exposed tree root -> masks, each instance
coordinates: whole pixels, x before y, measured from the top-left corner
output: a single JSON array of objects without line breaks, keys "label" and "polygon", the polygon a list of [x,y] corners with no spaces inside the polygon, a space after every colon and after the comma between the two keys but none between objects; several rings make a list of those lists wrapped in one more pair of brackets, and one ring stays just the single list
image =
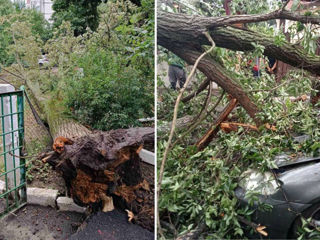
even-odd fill
[{"label": "exposed tree root", "polygon": [[[93,210],[111,211],[116,207],[123,210],[128,209],[134,213],[136,222],[152,231],[154,224],[154,217],[153,213],[154,207],[154,198],[149,196],[154,194],[150,187],[150,181],[154,181],[144,179],[141,167],[141,161],[139,153],[145,143],[154,142],[154,128],[133,128],[131,129],[120,129],[107,132],[98,132],[85,136],[80,137],[74,140],[72,145],[64,145],[63,152],[51,151],[41,156],[42,161],[51,164],[56,171],[60,172],[65,180],[68,191],[70,195],[76,203],[82,206],[86,205],[91,206]],[[149,215],[142,213],[146,211]]]}]

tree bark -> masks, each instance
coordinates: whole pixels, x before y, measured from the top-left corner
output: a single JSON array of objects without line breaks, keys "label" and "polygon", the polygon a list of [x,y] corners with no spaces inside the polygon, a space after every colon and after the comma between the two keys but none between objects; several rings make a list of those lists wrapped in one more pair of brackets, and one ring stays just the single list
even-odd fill
[{"label": "tree bark", "polygon": [[[239,102],[253,119],[257,125],[261,125],[260,120],[256,118],[256,113],[259,111],[256,105],[251,101],[246,93],[242,88],[226,71],[219,63],[215,62],[212,58],[206,56],[199,62],[198,69],[204,73],[210,81],[214,81],[215,82],[234,98],[236,98]],[[186,61],[190,64],[193,64],[196,60],[202,53],[201,50],[192,49],[192,46],[186,45],[181,45],[177,42],[164,42],[160,41],[159,44],[168,49],[174,53],[178,56]]]},{"label": "tree bark", "polygon": [[219,130],[220,128],[220,124],[227,119],[228,116],[236,106],[237,104],[237,100],[235,99],[231,99],[229,103],[224,109],[217,119],[215,121],[208,131],[200,138],[196,144],[197,147],[199,151],[204,149],[204,148],[208,146],[208,145],[212,140]]},{"label": "tree bark", "polygon": [[[182,117],[177,119],[176,124],[176,129],[182,128],[187,126],[191,123],[194,118],[194,116],[187,115],[187,116]],[[171,125],[172,127],[172,123],[171,121],[169,122],[163,122],[162,124],[158,124],[157,127],[157,131],[158,135],[162,133],[169,133],[170,131]]]},{"label": "tree bark", "polygon": [[316,16],[306,16],[302,15],[289,11],[280,9],[280,10],[265,14],[243,15],[239,15],[216,17],[208,17],[202,16],[171,13],[160,11],[158,15],[158,27],[162,27],[164,22],[167,20],[174,19],[174,22],[167,22],[168,25],[175,26],[177,22],[182,31],[191,31],[196,34],[196,33],[200,34],[205,31],[211,30],[217,27],[225,26],[229,26],[233,24],[244,23],[260,22],[275,19],[286,19],[295,21],[299,21],[305,23],[320,24],[320,18]]},{"label": "tree bark", "polygon": [[[264,55],[270,56],[289,64],[294,67],[303,68],[314,74],[320,74],[320,57],[307,54],[301,47],[286,42],[279,46],[275,44],[273,38],[263,34],[254,32],[249,30],[230,27],[216,27],[216,25],[220,25],[224,22],[230,22],[235,23],[238,17],[238,22],[241,22],[241,18],[246,19],[248,23],[249,20],[260,19],[258,16],[242,17],[247,15],[238,15],[222,18],[210,18],[168,13],[161,12],[158,16],[158,44],[167,46],[171,43],[180,43],[180,46],[190,45],[195,49],[200,50],[202,45],[210,45],[210,44],[202,32],[210,31],[211,36],[215,42],[216,46],[238,51],[253,51],[254,47],[251,43],[256,43],[265,47]],[[216,24],[215,25],[214,19],[221,22]],[[262,18],[266,20],[271,19],[269,15],[269,18]],[[319,23],[320,22],[320,18],[317,18]]]},{"label": "tree bark", "polygon": [[[213,17],[191,16],[187,15],[162,12],[158,13],[158,44],[168,49],[190,64],[193,64],[197,58],[203,51],[202,45],[211,45],[203,33],[209,31],[211,36],[215,42],[216,46],[239,51],[254,51],[253,42],[265,46],[264,54],[289,64],[295,67],[303,68],[314,74],[320,74],[320,57],[308,55],[301,47],[288,43],[287,42],[281,45],[276,45],[273,38],[263,34],[239,28],[229,27],[225,26],[236,23],[245,23],[263,21],[279,18],[284,19],[298,20],[302,22],[311,22],[315,24],[320,24],[320,17],[303,16],[284,10],[280,10],[268,14],[256,15],[240,15],[221,17]],[[205,57],[200,62],[198,67],[206,76],[210,81],[214,81],[228,93],[238,100],[248,113],[255,121],[259,125],[260,123],[256,116],[258,109],[238,83],[227,73],[225,69],[209,57]]]},{"label": "tree bark", "polygon": [[50,94],[46,94],[41,91],[40,86],[38,82],[26,81],[27,89],[28,94],[32,96],[37,106],[39,107],[44,118],[49,127],[51,136],[52,136],[53,140],[60,136],[66,137],[74,140],[80,137],[87,135],[92,132],[87,128],[70,117],[66,115],[65,110],[62,106],[62,103],[58,101],[60,100],[52,101]]},{"label": "tree bark", "polygon": [[46,115],[46,119],[50,129],[50,132],[52,136],[53,140],[60,136],[66,137],[75,140],[80,137],[85,136],[91,133],[91,131],[87,128],[78,122],[73,119],[69,116],[66,116],[61,109],[61,108],[53,106],[56,104],[51,104],[47,103],[50,104],[47,106],[45,111]]},{"label": "tree bark", "polygon": [[136,128],[112,130],[107,132],[97,131],[93,132],[67,115],[59,100],[51,100],[49,96],[42,93],[36,82],[28,82],[28,90],[32,94],[42,110],[49,126],[51,134],[54,140],[59,137],[67,138],[72,140],[72,145],[63,145],[63,151],[59,152],[52,151],[42,154],[41,158],[44,163],[48,163],[58,172],[59,172],[65,181],[68,193],[74,200],[78,204],[82,206],[91,206],[94,211],[100,210],[105,211],[113,210],[113,206],[132,211],[135,216],[135,221],[152,232],[153,230],[154,222],[153,218],[154,200],[153,196],[154,192],[152,179],[144,179],[141,167],[141,160],[139,156],[139,151],[146,145],[154,145],[154,128]]}]

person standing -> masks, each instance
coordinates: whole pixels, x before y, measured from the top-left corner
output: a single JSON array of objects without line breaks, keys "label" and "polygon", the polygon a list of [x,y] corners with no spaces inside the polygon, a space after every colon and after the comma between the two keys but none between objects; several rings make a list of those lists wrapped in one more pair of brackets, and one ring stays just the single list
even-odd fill
[{"label": "person standing", "polygon": [[184,68],[184,62],[180,58],[175,55],[172,54],[169,59],[168,61],[169,67],[168,73],[169,77],[169,81],[172,89],[175,90],[176,90],[177,84],[178,83],[180,88],[182,88],[184,86],[186,79],[186,74]]},{"label": "person standing", "polygon": [[266,65],[266,69],[268,74],[276,74],[277,60],[275,58],[267,56],[268,61]]}]

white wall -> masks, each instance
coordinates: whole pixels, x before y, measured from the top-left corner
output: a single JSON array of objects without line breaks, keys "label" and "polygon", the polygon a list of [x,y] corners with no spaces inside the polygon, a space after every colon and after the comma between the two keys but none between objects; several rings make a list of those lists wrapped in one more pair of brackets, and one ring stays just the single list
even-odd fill
[{"label": "white wall", "polygon": [[41,12],[44,15],[45,19],[51,22],[50,19],[53,13],[52,7],[53,3],[53,1],[51,0],[25,0],[26,7],[29,8],[34,8]]}]

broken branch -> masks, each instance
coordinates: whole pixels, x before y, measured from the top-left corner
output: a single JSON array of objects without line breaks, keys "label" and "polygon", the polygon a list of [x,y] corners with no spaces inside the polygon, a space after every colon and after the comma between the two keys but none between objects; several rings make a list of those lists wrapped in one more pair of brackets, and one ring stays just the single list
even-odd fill
[{"label": "broken branch", "polygon": [[238,102],[237,99],[231,99],[231,100],[228,105],[224,108],[223,112],[220,114],[218,118],[210,128],[205,134],[196,144],[197,147],[199,151],[204,149],[211,141],[218,131],[222,122],[225,121],[228,116],[236,106]]}]

